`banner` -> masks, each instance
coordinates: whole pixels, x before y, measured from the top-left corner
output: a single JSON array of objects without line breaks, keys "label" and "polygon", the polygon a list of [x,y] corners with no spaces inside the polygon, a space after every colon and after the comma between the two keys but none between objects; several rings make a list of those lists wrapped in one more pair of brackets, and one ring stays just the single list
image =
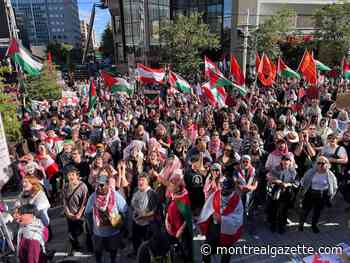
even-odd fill
[{"label": "banner", "polygon": [[79,103],[79,99],[77,93],[72,91],[62,91],[62,98],[60,102],[61,102],[62,106],[72,106],[74,107],[78,105]]},{"label": "banner", "polygon": [[0,189],[8,182],[11,176],[11,172],[9,168],[9,166],[11,163],[10,157],[7,144],[5,133],[2,120],[1,113],[0,115],[0,161],[1,159],[0,166]]},{"label": "banner", "polygon": [[49,104],[47,100],[42,101],[32,100],[31,103],[31,107],[32,111],[44,112],[43,111],[49,112]]}]

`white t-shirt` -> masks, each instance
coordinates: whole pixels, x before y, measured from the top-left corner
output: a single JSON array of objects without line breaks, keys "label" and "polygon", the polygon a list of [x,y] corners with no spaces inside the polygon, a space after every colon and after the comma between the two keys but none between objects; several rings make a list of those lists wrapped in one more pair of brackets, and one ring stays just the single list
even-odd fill
[{"label": "white t-shirt", "polygon": [[[321,154],[328,158],[334,158],[334,153],[335,155],[336,150],[339,146],[335,147],[337,148],[332,148],[328,145],[327,145],[323,147],[321,151]],[[347,153],[344,147],[340,146],[340,147],[337,153],[338,158],[345,158],[347,157]]]}]

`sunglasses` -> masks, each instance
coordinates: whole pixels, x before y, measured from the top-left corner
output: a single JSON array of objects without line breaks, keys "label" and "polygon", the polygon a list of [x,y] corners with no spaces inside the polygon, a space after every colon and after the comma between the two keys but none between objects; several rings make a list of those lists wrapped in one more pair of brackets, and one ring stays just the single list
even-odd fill
[{"label": "sunglasses", "polygon": [[327,163],[325,162],[317,162],[317,165],[325,165]]},{"label": "sunglasses", "polygon": [[243,160],[242,163],[249,163],[249,161],[247,160]]}]

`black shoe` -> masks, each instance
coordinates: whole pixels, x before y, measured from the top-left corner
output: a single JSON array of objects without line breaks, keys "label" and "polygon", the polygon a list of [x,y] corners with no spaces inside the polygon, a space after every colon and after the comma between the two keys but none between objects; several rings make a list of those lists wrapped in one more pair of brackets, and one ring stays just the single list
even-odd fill
[{"label": "black shoe", "polygon": [[318,227],[316,226],[318,225],[313,225],[312,227],[312,231],[317,234],[318,233],[320,233],[320,231]]},{"label": "black shoe", "polygon": [[274,233],[276,232],[276,226],[275,225],[271,225],[270,228],[271,232]]}]

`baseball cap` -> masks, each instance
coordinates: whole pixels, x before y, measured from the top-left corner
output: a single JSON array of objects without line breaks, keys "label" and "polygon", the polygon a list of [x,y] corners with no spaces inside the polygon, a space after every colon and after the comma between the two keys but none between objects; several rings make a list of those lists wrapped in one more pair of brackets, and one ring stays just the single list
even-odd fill
[{"label": "baseball cap", "polygon": [[242,157],[242,161],[245,160],[251,161],[251,157],[248,155],[243,155]]}]

